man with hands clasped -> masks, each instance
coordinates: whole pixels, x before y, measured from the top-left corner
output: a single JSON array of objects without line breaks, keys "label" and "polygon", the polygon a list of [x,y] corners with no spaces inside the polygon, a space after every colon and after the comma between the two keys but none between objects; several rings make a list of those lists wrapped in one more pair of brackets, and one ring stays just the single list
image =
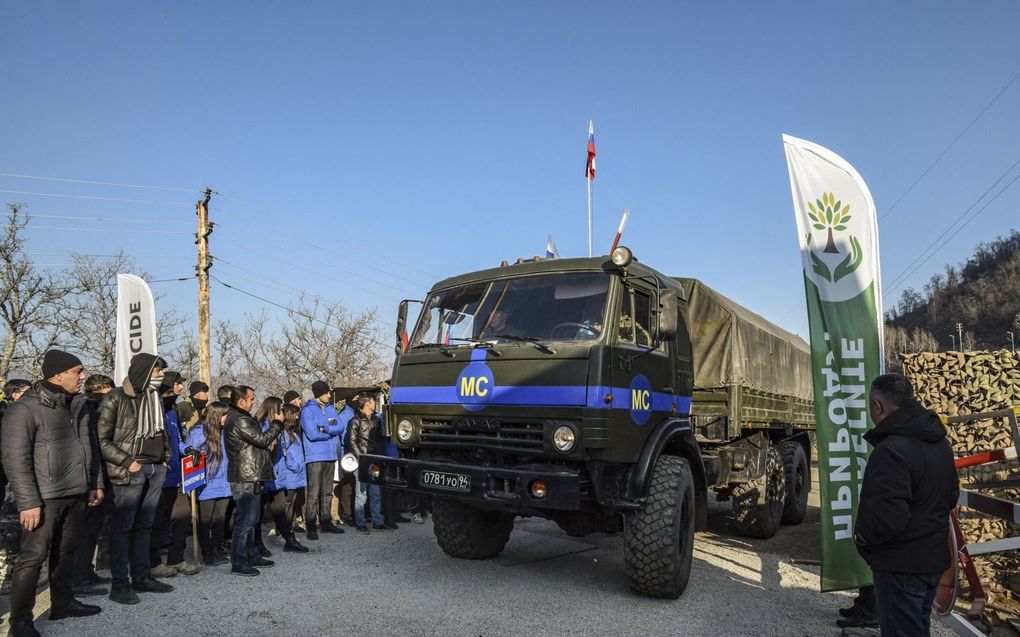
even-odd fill
[{"label": "man with hands clasped", "polygon": [[37,584],[42,566],[48,559],[51,596],[50,620],[91,615],[101,612],[100,607],[81,603],[73,597],[72,584],[75,549],[84,505],[97,506],[104,498],[103,483],[95,443],[90,434],[83,396],[79,394],[84,375],[83,365],[77,356],[55,349],[45,353],[42,366],[44,380],[38,383],[18,401],[11,404],[4,415],[3,461],[24,531],[13,571],[10,601],[10,634],[20,637],[39,635],[33,624],[33,611]]}]

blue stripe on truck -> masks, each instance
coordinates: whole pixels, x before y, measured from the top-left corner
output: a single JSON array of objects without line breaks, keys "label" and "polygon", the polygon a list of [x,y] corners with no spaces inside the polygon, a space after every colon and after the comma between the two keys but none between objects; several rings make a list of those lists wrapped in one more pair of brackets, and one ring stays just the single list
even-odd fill
[{"label": "blue stripe on truck", "polygon": [[[581,407],[630,410],[630,388],[587,387],[581,386],[497,386],[492,387],[492,396],[486,405]],[[390,400],[391,404],[432,404],[447,405],[462,404],[455,385],[441,386],[404,386],[391,388]],[[691,397],[658,392],[652,392],[652,410],[670,412],[676,403],[678,413],[690,413]],[[611,394],[614,399],[607,405],[604,397]]]}]

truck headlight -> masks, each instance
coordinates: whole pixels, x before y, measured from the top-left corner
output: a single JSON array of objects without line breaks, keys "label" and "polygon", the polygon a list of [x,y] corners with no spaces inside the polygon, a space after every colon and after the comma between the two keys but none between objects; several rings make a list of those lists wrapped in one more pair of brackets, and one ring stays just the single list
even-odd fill
[{"label": "truck headlight", "polygon": [[401,442],[406,443],[412,439],[414,428],[412,421],[404,419],[398,423],[397,430],[397,437]]},{"label": "truck headlight", "polygon": [[575,445],[577,435],[573,428],[564,425],[555,429],[553,433],[552,440],[555,447],[561,452],[566,453],[572,450]]}]

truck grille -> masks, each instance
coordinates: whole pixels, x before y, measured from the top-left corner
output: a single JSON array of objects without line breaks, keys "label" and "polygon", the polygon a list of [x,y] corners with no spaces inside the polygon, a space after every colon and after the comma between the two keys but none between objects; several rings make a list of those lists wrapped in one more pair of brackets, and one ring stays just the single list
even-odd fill
[{"label": "truck grille", "polygon": [[423,420],[421,424],[421,446],[436,448],[490,448],[515,452],[528,452],[541,453],[543,449],[543,435],[544,429],[542,423],[503,423],[498,427],[488,431],[482,431],[458,428],[454,426],[452,420]]}]

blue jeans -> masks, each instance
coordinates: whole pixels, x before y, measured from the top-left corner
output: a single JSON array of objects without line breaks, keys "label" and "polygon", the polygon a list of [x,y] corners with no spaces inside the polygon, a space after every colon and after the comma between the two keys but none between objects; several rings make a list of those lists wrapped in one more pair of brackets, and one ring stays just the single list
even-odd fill
[{"label": "blue jeans", "polygon": [[231,565],[235,568],[242,568],[248,566],[260,557],[255,544],[255,526],[260,523],[261,503],[261,483],[251,482],[230,484],[232,495],[236,503],[234,524],[230,552]]},{"label": "blue jeans", "polygon": [[930,635],[930,619],[932,604],[941,574],[916,574],[873,571],[874,585],[877,607],[877,611],[882,637],[920,637]]},{"label": "blue jeans", "polygon": [[[356,526],[361,527],[366,526],[365,513],[365,505],[366,499],[368,500],[373,524],[381,526],[385,523],[381,511],[381,499],[380,489],[378,485],[361,483],[358,479],[355,489],[355,500],[354,511]],[[357,477],[357,471],[353,474]]]},{"label": "blue jeans", "polygon": [[114,587],[126,586],[131,578],[135,583],[150,577],[150,563],[149,554],[152,526],[164,485],[167,468],[160,464],[142,463],[140,471],[130,474],[129,485],[112,485],[113,504],[110,520],[109,545],[111,573]]}]

